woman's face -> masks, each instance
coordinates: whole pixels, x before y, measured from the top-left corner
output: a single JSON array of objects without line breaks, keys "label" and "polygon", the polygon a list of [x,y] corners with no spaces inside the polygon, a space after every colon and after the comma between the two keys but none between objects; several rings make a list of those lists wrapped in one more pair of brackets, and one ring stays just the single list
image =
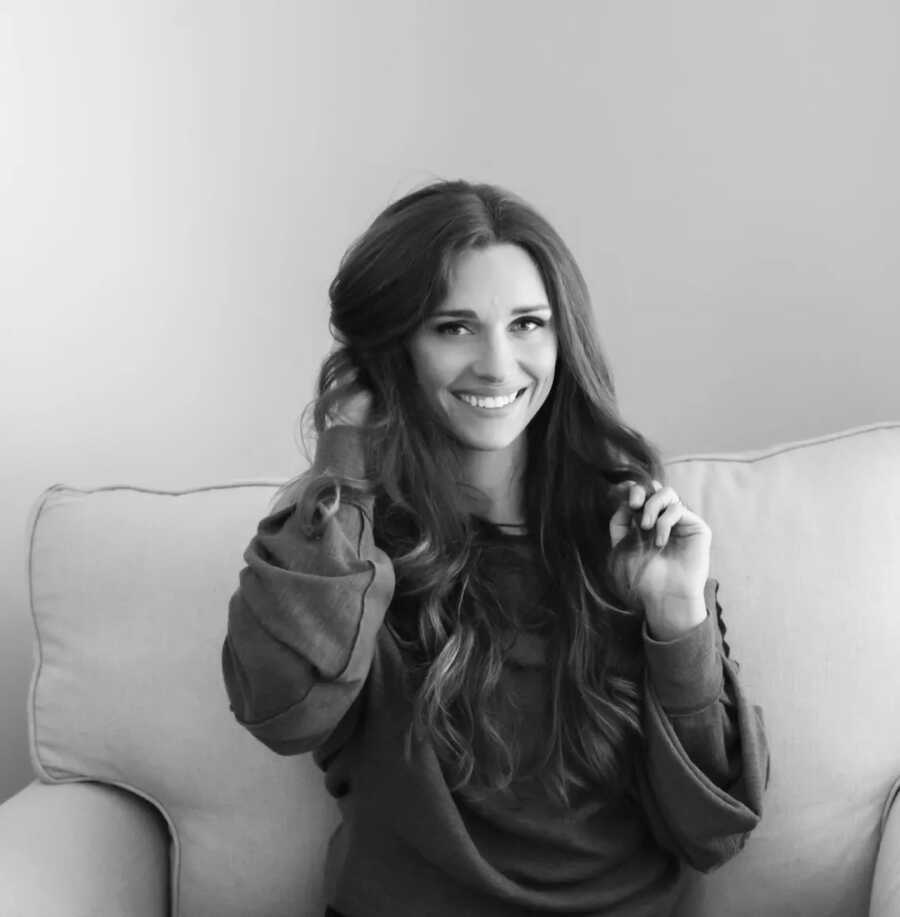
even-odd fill
[{"label": "woman's face", "polygon": [[557,354],[557,339],[549,300],[539,272],[529,255],[519,246],[505,243],[463,252],[454,264],[448,295],[410,340],[409,348],[417,379],[427,400],[443,420],[447,430],[464,448],[481,451],[504,450],[517,442],[546,399],[553,383]]}]

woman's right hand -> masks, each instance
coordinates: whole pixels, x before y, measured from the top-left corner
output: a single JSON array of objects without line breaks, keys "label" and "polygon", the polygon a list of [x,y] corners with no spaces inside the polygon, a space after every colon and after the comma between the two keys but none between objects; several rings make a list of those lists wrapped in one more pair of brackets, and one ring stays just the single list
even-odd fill
[{"label": "woman's right hand", "polygon": [[364,426],[368,421],[370,416],[373,398],[371,392],[367,389],[361,389],[353,394],[339,407],[334,416],[334,425],[346,425],[356,427]]}]

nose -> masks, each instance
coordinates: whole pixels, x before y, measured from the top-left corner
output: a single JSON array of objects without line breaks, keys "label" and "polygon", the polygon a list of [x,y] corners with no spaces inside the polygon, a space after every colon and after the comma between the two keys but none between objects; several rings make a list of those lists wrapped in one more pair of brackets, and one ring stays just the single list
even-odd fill
[{"label": "nose", "polygon": [[509,377],[514,366],[514,355],[512,346],[505,333],[501,330],[485,334],[475,360],[472,367],[473,372],[480,378],[487,382],[498,383],[502,382]]}]

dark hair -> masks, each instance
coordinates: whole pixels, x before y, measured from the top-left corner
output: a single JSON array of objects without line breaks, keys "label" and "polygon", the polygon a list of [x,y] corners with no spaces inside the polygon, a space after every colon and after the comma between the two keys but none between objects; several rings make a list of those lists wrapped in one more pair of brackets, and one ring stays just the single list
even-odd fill
[{"label": "dark hair", "polygon": [[556,598],[549,648],[552,717],[539,777],[558,800],[568,803],[573,789],[630,787],[635,748],[641,737],[642,611],[625,582],[621,554],[638,546],[646,563],[657,549],[637,524],[612,551],[608,523],[625,495],[612,485],[632,479],[652,492],[652,479],[665,483],[659,452],[619,416],[612,376],[600,345],[587,286],[569,249],[551,225],[519,197],[497,186],[459,181],[437,181],[390,204],[349,248],[330,287],[332,333],[339,345],[321,367],[312,413],[315,432],[322,433],[349,397],[363,387],[373,394],[371,418],[367,428],[368,468],[365,479],[338,479],[331,473],[306,473],[281,488],[277,506],[287,505],[302,494],[301,509],[310,527],[355,493],[376,494],[375,539],[389,551],[397,576],[396,605],[408,600],[416,608],[414,642],[420,664],[411,741],[416,730],[428,735],[455,786],[507,788],[519,772],[519,746],[499,729],[503,659],[499,617],[483,614],[484,602],[491,602],[490,585],[480,580],[476,520],[459,504],[461,478],[456,449],[419,390],[407,348],[408,339],[447,295],[452,267],[460,253],[501,243],[520,245],[539,270],[553,311],[558,344],[555,379],[548,398],[527,429],[526,521],[535,538],[541,574]]}]

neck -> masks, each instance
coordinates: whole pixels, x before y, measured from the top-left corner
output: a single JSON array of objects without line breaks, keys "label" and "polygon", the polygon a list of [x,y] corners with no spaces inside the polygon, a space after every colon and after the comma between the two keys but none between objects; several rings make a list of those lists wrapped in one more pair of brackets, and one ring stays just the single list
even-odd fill
[{"label": "neck", "polygon": [[524,441],[521,439],[504,450],[490,451],[468,451],[463,459],[463,470],[466,482],[476,490],[474,511],[493,523],[519,523],[524,521],[524,480],[525,454]]}]

